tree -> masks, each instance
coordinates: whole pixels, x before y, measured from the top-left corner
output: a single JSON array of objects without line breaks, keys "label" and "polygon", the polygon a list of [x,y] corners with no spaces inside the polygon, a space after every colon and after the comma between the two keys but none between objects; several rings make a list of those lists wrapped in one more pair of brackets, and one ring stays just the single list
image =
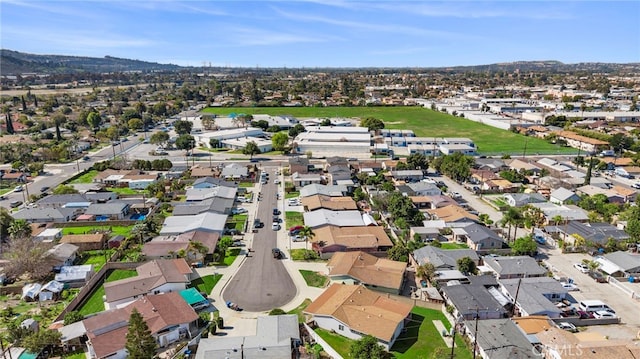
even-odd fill
[{"label": "tree", "polygon": [[63,139],[61,133],[60,126],[66,122],[67,118],[64,114],[60,113],[56,113],[53,117],[53,121],[55,125],[56,136],[56,140],[58,141],[62,141]]},{"label": "tree", "polygon": [[195,146],[195,141],[194,137],[188,134],[182,134],[177,138],[175,142],[175,146],[179,149],[188,150],[186,151],[193,149]]},{"label": "tree", "polygon": [[84,319],[84,315],[77,311],[70,311],[70,312],[65,313],[63,325],[68,325],[73,323],[78,322]]},{"label": "tree", "polygon": [[78,192],[75,188],[69,185],[59,185],[53,190],[53,194],[57,195],[62,194],[77,194]]},{"label": "tree", "polygon": [[428,161],[425,155],[420,153],[415,153],[408,156],[406,162],[410,170],[411,169],[416,169],[427,170],[429,166]]},{"label": "tree", "polygon": [[465,257],[459,258],[456,263],[457,263],[458,269],[461,272],[467,274],[475,274],[477,273],[477,269],[476,264],[470,257],[466,256]]},{"label": "tree", "polygon": [[212,130],[215,126],[215,115],[203,115],[201,120],[202,122],[202,124],[205,130]]},{"label": "tree", "polygon": [[159,131],[154,133],[150,136],[149,142],[152,144],[159,145],[164,144],[168,141],[170,137],[168,133],[163,131]]},{"label": "tree", "polygon": [[217,250],[220,256],[223,258],[226,256],[227,249],[233,245],[233,240],[231,237],[227,236],[223,236],[219,241],[217,245]]},{"label": "tree", "polygon": [[537,251],[537,245],[531,235],[526,236],[518,238],[511,244],[512,253],[516,255],[531,255]]},{"label": "tree", "polygon": [[8,231],[11,239],[16,239],[29,238],[32,233],[32,229],[30,224],[26,220],[22,219],[15,219],[10,225]]},{"label": "tree", "polygon": [[2,241],[6,238],[7,238],[9,234],[9,230],[8,230],[14,220],[10,213],[8,209],[3,207],[0,207],[0,241]]},{"label": "tree", "polygon": [[220,140],[215,138],[210,138],[209,143],[210,148],[219,148],[220,144]]},{"label": "tree", "polygon": [[382,120],[371,117],[368,117],[361,121],[360,126],[363,127],[367,127],[369,131],[377,131],[385,128],[385,124]]},{"label": "tree", "polygon": [[383,347],[378,344],[378,340],[374,337],[370,335],[365,335],[360,339],[353,343],[350,348],[350,357],[356,359],[385,359],[390,357],[389,353],[385,351]]},{"label": "tree", "polygon": [[315,234],[312,229],[312,228],[308,226],[304,226],[301,230],[300,228],[299,235],[301,236],[305,239],[305,243],[306,243],[315,236]]},{"label": "tree", "polygon": [[139,118],[131,118],[127,123],[127,127],[131,130],[136,131],[142,129],[144,125],[143,121]]},{"label": "tree", "polygon": [[[463,155],[462,153],[457,152],[453,154],[444,156],[434,160],[434,167],[455,181],[463,181],[470,177],[471,173],[471,167],[475,160],[471,157]],[[439,164],[438,159],[441,159]]]},{"label": "tree", "polygon": [[9,262],[3,266],[8,277],[16,278],[25,275],[35,280],[45,277],[50,273],[51,267],[43,264],[46,263],[45,256],[48,249],[47,244],[29,237],[24,238],[11,238],[8,242],[7,249],[4,250],[4,258]]},{"label": "tree", "polygon": [[181,135],[190,134],[192,130],[193,124],[192,122],[183,120],[178,120],[173,123],[173,125],[175,130],[178,135]]},{"label": "tree", "polygon": [[97,133],[100,126],[102,122],[102,118],[99,113],[95,112],[92,112],[88,114],[87,118],[87,122],[88,124],[94,132],[95,133]]},{"label": "tree", "polygon": [[421,265],[417,267],[416,274],[417,276],[426,280],[427,281],[431,281],[435,274],[436,270],[435,266],[431,262],[427,262],[427,263]]},{"label": "tree", "polygon": [[7,133],[12,134],[16,133],[15,132],[13,126],[13,124],[11,114],[11,110],[9,106],[5,106],[3,110],[5,110],[3,112],[5,113],[6,129]]},{"label": "tree", "polygon": [[128,353],[128,358],[137,359],[146,359],[155,357],[157,346],[156,340],[153,337],[142,315],[134,308],[131,313],[129,321],[128,330],[126,336],[126,341],[125,348]]},{"label": "tree", "polygon": [[36,353],[40,353],[46,348],[51,345],[57,346],[63,334],[57,330],[47,329],[42,329],[29,335],[22,340],[21,346],[25,348],[27,352]]},{"label": "tree", "polygon": [[279,308],[273,308],[268,314],[268,315],[273,316],[279,315],[283,315],[287,314],[283,309]]},{"label": "tree", "polygon": [[390,249],[387,252],[387,254],[388,258],[395,261],[406,262],[408,261],[408,257],[409,253],[408,248],[401,241],[397,241],[395,245]]},{"label": "tree", "polygon": [[289,136],[292,138],[294,138],[299,134],[303,132],[305,132],[305,127],[301,124],[298,123],[293,127],[289,129]]},{"label": "tree", "polygon": [[242,151],[244,155],[250,155],[250,159],[251,158],[256,154],[260,154],[261,152],[258,146],[255,141],[249,141],[245,146]]},{"label": "tree", "polygon": [[287,133],[285,132],[277,132],[279,133],[275,133],[272,137],[272,143],[273,149],[277,151],[281,151],[285,150],[286,146],[288,143],[289,137]]}]

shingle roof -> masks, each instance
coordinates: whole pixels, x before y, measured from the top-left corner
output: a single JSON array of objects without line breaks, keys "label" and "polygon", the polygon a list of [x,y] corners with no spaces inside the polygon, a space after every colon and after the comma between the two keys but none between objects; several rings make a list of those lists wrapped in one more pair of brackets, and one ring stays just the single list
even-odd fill
[{"label": "shingle roof", "polygon": [[112,201],[107,203],[93,203],[89,206],[85,212],[85,214],[92,215],[116,215],[122,213],[128,205],[127,203],[119,201]]},{"label": "shingle roof", "polygon": [[533,258],[526,256],[513,256],[509,257],[505,256],[495,257],[485,256],[483,259],[486,265],[490,266],[499,276],[518,275],[525,275],[529,276],[536,275],[542,275],[546,273],[546,269],[540,266]]},{"label": "shingle roof", "polygon": [[468,257],[477,263],[479,258],[475,251],[470,249],[461,249],[445,250],[432,246],[425,246],[414,251],[413,256],[417,263],[420,265],[427,263],[432,263],[436,269],[444,268],[457,269],[457,260],[464,257]]},{"label": "shingle roof", "polygon": [[337,211],[333,211],[325,209],[317,209],[317,210],[303,213],[303,216],[305,225],[313,228],[325,225],[331,225],[343,227],[359,226],[363,226],[364,224],[361,213],[357,210]]},{"label": "shingle roof", "polygon": [[491,359],[536,359],[540,357],[536,352],[528,339],[518,327],[518,326],[509,319],[488,319],[477,321],[465,321],[466,329],[474,335],[476,332],[476,324],[478,333],[477,344]]},{"label": "shingle roof", "polygon": [[391,340],[397,327],[408,315],[412,309],[411,305],[393,300],[367,289],[361,285],[349,285],[333,284],[306,308],[305,312],[310,314],[330,316],[345,324],[350,328],[361,333],[368,334],[385,341]]},{"label": "shingle roof", "polygon": [[364,249],[370,248],[375,249],[381,247],[391,247],[393,244],[383,228],[379,226],[370,226],[364,227],[362,226],[350,227],[325,226],[313,230],[315,235],[309,241],[316,243],[324,242],[324,246],[338,245],[345,248]]},{"label": "shingle roof", "polygon": [[327,264],[330,269],[329,276],[342,276],[347,275],[355,279],[364,284],[387,288],[400,289],[403,282],[406,263],[394,261],[383,258],[379,258],[367,253],[359,251],[353,252],[341,252],[335,253]]}]

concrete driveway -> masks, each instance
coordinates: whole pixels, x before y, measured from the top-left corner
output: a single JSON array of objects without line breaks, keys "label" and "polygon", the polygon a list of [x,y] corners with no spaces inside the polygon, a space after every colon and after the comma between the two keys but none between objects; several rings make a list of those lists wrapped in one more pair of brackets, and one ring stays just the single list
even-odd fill
[{"label": "concrete driveway", "polygon": [[[277,232],[271,228],[273,209],[276,205],[276,186],[273,182],[275,177],[275,168],[268,166],[269,180],[267,184],[261,185],[262,200],[257,203],[258,207],[256,216],[266,225],[253,234],[252,251],[227,286],[222,294],[224,300],[236,303],[245,310],[255,312],[266,311],[283,306],[288,303],[296,296],[297,290],[293,281],[283,263],[283,259],[274,259],[272,253],[272,249],[277,246],[276,236]],[[285,249],[281,248],[282,252],[286,254]]]}]

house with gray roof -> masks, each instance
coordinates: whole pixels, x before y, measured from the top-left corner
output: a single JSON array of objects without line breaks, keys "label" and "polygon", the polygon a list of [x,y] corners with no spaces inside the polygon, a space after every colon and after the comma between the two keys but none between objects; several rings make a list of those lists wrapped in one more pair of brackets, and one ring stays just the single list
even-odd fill
[{"label": "house with gray roof", "polygon": [[443,286],[441,289],[443,297],[447,302],[454,307],[453,316],[457,319],[471,320],[476,318],[476,314],[479,319],[495,319],[507,317],[508,312],[505,308],[509,301],[498,291],[497,286],[480,284],[463,284],[448,286]]},{"label": "house with gray roof", "polygon": [[300,189],[300,197],[307,197],[317,195],[321,195],[333,197],[340,197],[344,196],[348,194],[348,187],[343,185],[328,185],[314,184],[310,184],[305,186]]},{"label": "house with gray roof", "polygon": [[618,251],[606,254],[595,259],[600,265],[598,269],[609,275],[617,277],[623,277],[627,278],[631,276],[636,277],[640,277],[640,255],[622,251]]},{"label": "house with gray roof", "polygon": [[296,188],[304,187],[309,185],[320,184],[324,182],[325,178],[322,174],[318,173],[307,173],[303,174],[296,172],[291,175],[291,178],[293,183]]},{"label": "house with gray roof", "polygon": [[422,170],[393,170],[395,171],[391,171],[391,173],[392,177],[396,180],[411,181],[419,181],[424,178],[424,174]]},{"label": "house with gray roof", "polygon": [[298,357],[298,348],[301,343],[297,315],[261,316],[257,317],[256,335],[233,336],[206,338],[201,339],[195,354],[195,359],[216,358],[243,359],[270,359],[293,358]]},{"label": "house with gray roof", "polygon": [[37,207],[59,208],[63,207],[69,203],[75,203],[90,202],[84,195],[78,194],[63,194],[57,195],[52,195],[46,196],[35,203],[39,206]]},{"label": "house with gray roof", "polygon": [[112,220],[120,220],[125,219],[128,214],[129,214],[130,206],[128,203],[121,201],[113,201],[105,203],[92,203],[87,209],[84,214],[87,215],[93,215],[93,216],[106,218]]},{"label": "house with gray roof", "polygon": [[176,235],[191,231],[199,230],[212,232],[223,233],[228,215],[210,212],[206,212],[197,215],[171,216],[166,218],[159,233],[161,235]]},{"label": "house with gray roof", "polygon": [[222,179],[218,178],[210,177],[203,177],[195,180],[193,184],[193,188],[211,188],[221,186],[235,188],[237,188],[237,184],[234,182],[226,181]]},{"label": "house with gray roof", "polygon": [[480,358],[489,359],[539,359],[540,356],[525,333],[511,319],[506,318],[500,319],[481,320],[477,322],[473,320],[464,321],[465,331],[471,343],[477,343],[477,348]]},{"label": "house with gray roof", "polygon": [[53,267],[62,266],[69,266],[73,264],[77,257],[79,247],[75,245],[66,243],[60,243],[49,249],[45,254],[45,262]]},{"label": "house with gray roof", "polygon": [[12,214],[13,219],[21,219],[31,223],[47,223],[51,222],[56,223],[65,223],[74,219],[76,212],[74,209],[65,208],[43,207],[26,207]]},{"label": "house with gray roof", "polygon": [[328,167],[327,172],[329,183],[334,184],[338,184],[338,181],[342,181],[351,180],[352,176],[352,172],[348,164],[335,164]]},{"label": "house with gray roof", "polygon": [[231,179],[235,180],[238,179],[242,179],[248,177],[248,169],[246,165],[241,164],[233,162],[227,165],[222,169],[221,174],[221,178],[227,179],[227,180]]},{"label": "house with gray roof", "polygon": [[473,250],[482,250],[501,249],[504,243],[501,237],[496,232],[485,226],[474,222],[464,222],[451,228],[454,235],[454,239],[458,242],[464,243]]},{"label": "house with gray roof", "polygon": [[515,302],[516,309],[521,316],[544,315],[550,318],[560,318],[561,310],[555,305],[567,296],[568,292],[560,283],[553,278],[544,276],[546,277],[533,277],[514,279],[500,279],[499,281],[503,294],[513,302]]},{"label": "house with gray roof", "polygon": [[547,270],[539,265],[533,257],[525,256],[501,256],[497,257],[485,256],[481,259],[483,259],[485,266],[489,267],[495,274],[498,279],[524,278],[533,277],[542,277],[547,275]]},{"label": "house with gray roof", "polygon": [[340,227],[349,227],[366,226],[362,215],[358,210],[335,211],[322,208],[312,211],[303,213],[304,222],[306,226],[313,228],[329,225]]},{"label": "house with gray roof", "polygon": [[574,192],[570,190],[563,187],[559,187],[554,190],[550,193],[550,202],[557,204],[576,203],[580,200],[580,197]]},{"label": "house with gray roof", "polygon": [[413,182],[405,185],[413,191],[413,196],[437,196],[442,195],[442,191],[436,184],[425,182]]},{"label": "house with gray roof", "polygon": [[607,223],[584,223],[576,221],[571,221],[563,226],[558,226],[558,227],[567,243],[573,244],[576,237],[573,235],[578,235],[585,239],[587,242],[591,242],[602,245],[605,245],[610,238],[618,242],[627,240],[631,237],[626,232],[617,228],[617,227]]},{"label": "house with gray roof", "polygon": [[88,192],[84,193],[84,197],[89,201],[93,203],[103,203],[118,199],[118,194],[114,192],[107,191],[105,192]]},{"label": "house with gray roof", "polygon": [[529,205],[540,209],[543,213],[547,222],[547,223],[552,222],[554,217],[558,216],[565,220],[588,221],[588,213],[584,210],[578,206],[565,204],[566,205],[560,205],[548,202],[542,203],[533,203]]},{"label": "house with gray roof", "polygon": [[539,203],[546,202],[546,198],[542,195],[538,193],[507,193],[503,195],[505,200],[510,206],[515,207],[521,207],[531,203]]},{"label": "house with gray roof", "polygon": [[462,258],[469,257],[478,265],[480,264],[480,259],[474,250],[468,249],[456,249],[446,250],[432,246],[425,246],[414,251],[411,255],[412,263],[417,266],[418,266],[428,263],[432,263],[437,270],[448,269],[457,269],[457,261]]},{"label": "house with gray roof", "polygon": [[237,188],[219,186],[211,188],[193,188],[187,189],[185,194],[186,196],[185,202],[196,202],[214,198],[218,197],[221,198],[227,198],[234,199],[237,193]]},{"label": "house with gray roof", "polygon": [[234,204],[234,199],[214,197],[216,198],[211,198],[197,202],[174,202],[174,209],[171,215],[176,216],[195,215],[207,212],[212,212],[224,214],[230,214]]}]

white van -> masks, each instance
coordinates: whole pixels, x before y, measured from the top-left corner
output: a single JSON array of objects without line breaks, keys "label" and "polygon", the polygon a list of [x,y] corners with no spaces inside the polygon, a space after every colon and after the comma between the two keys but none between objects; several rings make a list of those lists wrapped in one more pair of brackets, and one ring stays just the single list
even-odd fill
[{"label": "white van", "polygon": [[615,314],[615,311],[611,308],[605,303],[599,300],[584,300],[579,302],[579,309],[583,311],[588,312],[607,311]]}]

